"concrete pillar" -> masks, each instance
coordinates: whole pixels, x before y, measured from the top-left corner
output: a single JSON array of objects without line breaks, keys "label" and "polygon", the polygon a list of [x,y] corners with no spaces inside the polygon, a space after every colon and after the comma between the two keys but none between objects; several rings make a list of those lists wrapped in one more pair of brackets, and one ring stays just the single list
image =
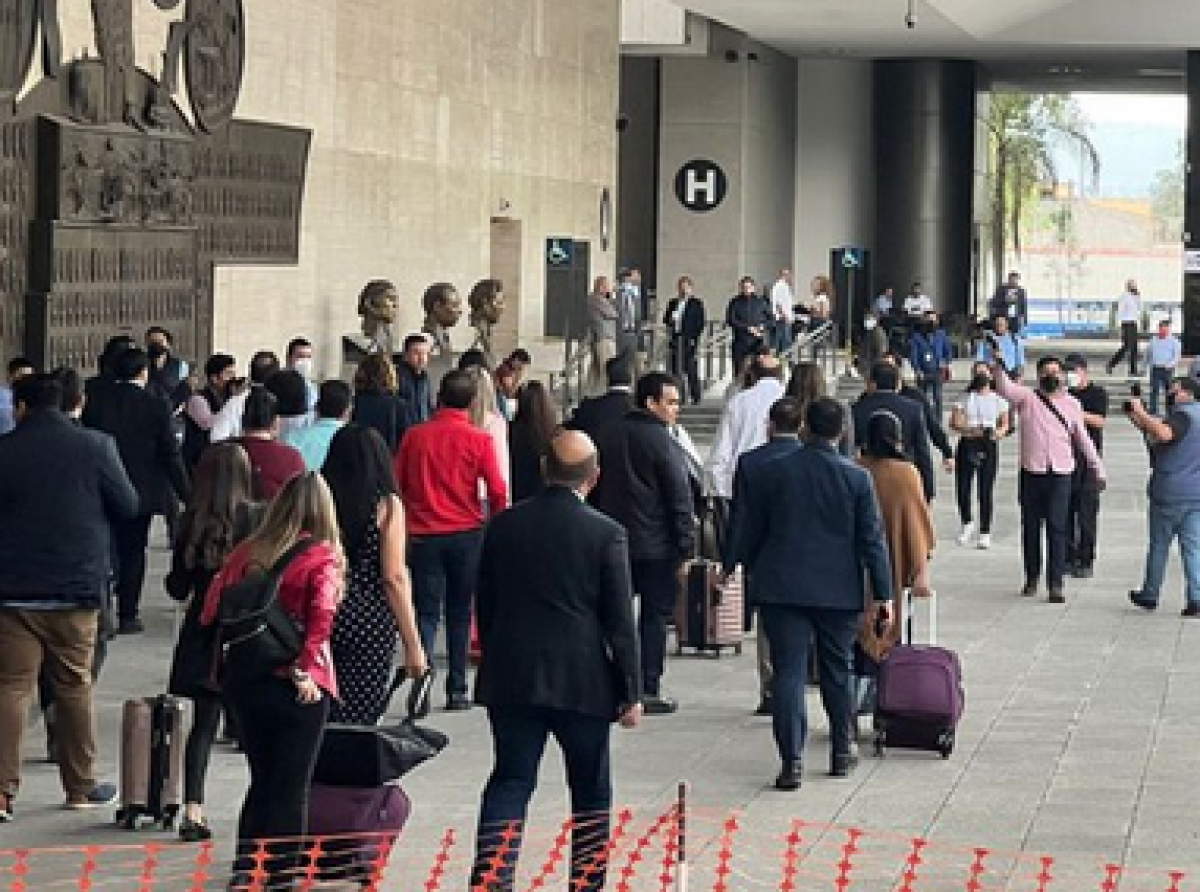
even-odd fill
[{"label": "concrete pillar", "polygon": [[889,60],[875,63],[874,92],[874,134],[877,182],[875,227],[874,278],[876,287],[894,286],[898,296],[905,294],[913,281],[918,279],[939,309],[966,312],[970,293],[973,214],[976,66],[972,62],[948,60]]},{"label": "concrete pillar", "polygon": [[1186,89],[1188,102],[1188,117],[1186,141],[1184,245],[1185,255],[1183,293],[1183,343],[1185,355],[1200,355],[1200,51],[1190,51],[1187,55]]}]

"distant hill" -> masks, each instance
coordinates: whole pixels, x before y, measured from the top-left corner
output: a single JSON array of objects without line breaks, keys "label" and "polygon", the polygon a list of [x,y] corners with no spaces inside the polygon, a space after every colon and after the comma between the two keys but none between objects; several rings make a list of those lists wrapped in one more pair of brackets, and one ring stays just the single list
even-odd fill
[{"label": "distant hill", "polygon": [[[1099,195],[1111,197],[1141,197],[1149,194],[1159,170],[1173,166],[1176,162],[1178,144],[1183,137],[1182,131],[1172,126],[1133,124],[1101,124],[1090,127],[1089,135],[1096,147],[1101,161]],[[1078,181],[1080,176],[1079,153],[1069,148],[1061,148],[1054,153],[1061,181]]]}]

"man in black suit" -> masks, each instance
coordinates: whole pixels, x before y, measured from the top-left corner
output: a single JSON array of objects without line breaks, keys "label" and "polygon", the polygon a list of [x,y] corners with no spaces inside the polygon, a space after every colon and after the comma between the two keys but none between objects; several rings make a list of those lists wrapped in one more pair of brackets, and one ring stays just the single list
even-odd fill
[{"label": "man in black suit", "polygon": [[939,414],[930,400],[921,389],[907,382],[903,377],[904,360],[901,354],[894,350],[888,350],[881,359],[892,363],[900,372],[900,395],[920,405],[924,417],[926,433],[931,444],[943,456],[943,466],[946,471],[953,471],[954,461],[954,453],[947,436],[946,431]]},{"label": "man in black suit", "polygon": [[23,731],[27,722],[29,704],[43,663],[56,698],[59,767],[69,809],[93,808],[109,804],[117,796],[114,786],[96,783],[92,675],[99,612],[108,582],[110,563],[109,520],[132,517],[139,509],[137,496],[110,437],[76,427],[62,411],[63,387],[50,373],[23,379],[13,388],[18,420],[16,430],[0,439],[0,730],[0,824],[13,819],[13,802],[19,787]]},{"label": "man in black suit", "polygon": [[634,591],[641,599],[639,618],[644,706],[648,716],[675,713],[678,703],[662,695],[660,685],[665,666],[667,619],[673,615],[684,562],[694,556],[696,536],[693,499],[685,462],[668,429],[676,423],[680,402],[678,382],[669,374],[652,371],[638,379],[635,397],[637,407],[615,424],[607,426],[596,441],[604,471],[590,497],[593,505],[624,526],[629,538]]},{"label": "man in black suit", "polygon": [[845,413],[838,401],[822,397],[808,406],[805,419],[808,438],[804,448],[749,469],[743,488],[743,503],[738,510],[738,558],[753,581],[751,596],[760,612],[773,662],[773,730],[783,766],[774,785],[781,790],[796,790],[801,784],[801,760],[807,732],[804,697],[810,642],[815,639],[822,702],[830,722],[831,775],[846,776],[855,766],[850,737],[852,719],[850,666],[854,639],[865,604],[864,580],[869,577],[880,614],[890,619],[891,569],[878,506],[870,474],[836,452],[835,446],[844,431]]},{"label": "man in black suit", "polygon": [[[605,862],[599,857],[608,836],[611,793],[609,738],[613,721],[632,729],[640,717],[640,681],[626,534],[621,526],[588,506],[584,500],[600,476],[596,450],[584,433],[566,432],[555,438],[545,461],[545,490],[495,517],[488,526],[482,547],[476,593],[476,610],[482,653],[475,694],[476,701],[488,709],[496,761],[481,800],[473,887],[511,888],[526,810],[536,785],[538,767],[547,737],[553,734],[563,751],[576,825],[573,830],[571,889],[600,891],[605,885]],[[497,859],[506,829],[517,833],[505,859]]]},{"label": "man in black suit", "polygon": [[900,420],[906,456],[915,464],[921,476],[927,501],[932,501],[936,493],[936,482],[926,429],[926,420],[923,408],[914,400],[900,394],[901,372],[891,361],[880,361],[872,367],[866,392],[852,406],[856,445],[860,449],[864,446],[871,416],[879,411],[890,411]]},{"label": "man in black suit", "polygon": [[632,389],[633,380],[630,361],[625,357],[616,357],[608,360],[605,367],[608,385],[608,391],[600,396],[585,398],[576,409],[565,427],[585,433],[596,443],[605,429],[619,422],[634,407]]},{"label": "man in black suit", "polygon": [[692,403],[699,403],[703,395],[699,373],[697,353],[699,340],[703,334],[706,323],[705,305],[694,295],[694,286],[690,277],[682,276],[678,281],[676,297],[668,304],[663,319],[663,324],[667,326],[670,333],[670,367],[673,372],[686,380],[688,387],[688,397]]},{"label": "man in black suit", "polygon": [[140,506],[136,517],[113,523],[113,534],[117,566],[118,634],[137,634],[144,630],[138,614],[146,567],[146,551],[152,516],[167,512],[169,499],[187,500],[188,483],[178,441],[172,430],[170,408],[165,402],[145,391],[150,369],[147,354],[139,348],[131,348],[118,355],[111,365],[116,385],[101,391],[85,405],[82,420],[84,425],[107,433],[115,439],[124,466],[138,493]]}]

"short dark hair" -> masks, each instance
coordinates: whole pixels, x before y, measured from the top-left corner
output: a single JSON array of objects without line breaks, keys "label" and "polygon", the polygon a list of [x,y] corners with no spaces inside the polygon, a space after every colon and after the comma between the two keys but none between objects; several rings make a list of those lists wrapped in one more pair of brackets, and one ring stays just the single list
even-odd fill
[{"label": "short dark hair", "polygon": [[101,375],[113,376],[112,365],[117,356],[128,349],[138,346],[135,340],[127,334],[120,334],[108,339],[98,360],[99,371]]},{"label": "short dark hair", "polygon": [[673,387],[679,390],[679,382],[673,375],[660,371],[652,371],[639,378],[636,386],[635,401],[638,408],[645,409],[650,400],[661,401],[666,387]]},{"label": "short dark hair", "polygon": [[894,392],[898,390],[901,378],[900,371],[896,366],[888,362],[880,361],[871,366],[870,379],[878,390]]},{"label": "short dark hair", "polygon": [[841,403],[831,397],[822,397],[813,401],[808,407],[806,411],[805,423],[811,435],[821,440],[832,441],[837,439],[844,433],[845,413]]},{"label": "short dark hair", "polygon": [[296,417],[305,415],[309,409],[309,396],[307,383],[301,374],[294,370],[287,369],[275,372],[266,381],[263,386],[274,395],[278,402],[277,406],[278,414],[284,417]]},{"label": "short dark hair", "polygon": [[61,410],[68,414],[81,406],[84,396],[84,386],[82,377],[75,369],[63,366],[54,370],[50,373],[59,383],[62,389]]},{"label": "short dark hair", "polygon": [[528,365],[532,364],[532,358],[528,351],[523,348],[517,348],[510,354],[509,359],[520,363],[523,365]]},{"label": "short dark hair", "polygon": [[286,350],[286,357],[289,361],[297,350],[301,348],[312,348],[311,341],[303,337],[296,337],[289,341]]},{"label": "short dark hair", "polygon": [[402,352],[407,353],[412,347],[423,344],[428,344],[429,340],[426,335],[419,333],[414,333],[405,337],[402,346]]},{"label": "short dark hair", "polygon": [[1190,376],[1180,376],[1173,381],[1179,388],[1186,391],[1195,399],[1200,397],[1200,381]]},{"label": "short dark hair", "polygon": [[584,460],[572,463],[563,462],[552,445],[544,457],[543,476],[546,484],[565,486],[575,489],[585,483],[594,473],[598,465],[598,456],[595,450]]},{"label": "short dark hair", "polygon": [[152,325],[147,330],[145,336],[146,340],[155,335],[162,335],[169,345],[175,341],[170,331],[163,327],[158,325]]},{"label": "short dark hair", "polygon": [[257,351],[251,358],[250,367],[250,378],[253,383],[262,384],[280,369],[280,363],[277,355],[272,351]]},{"label": "short dark hair", "polygon": [[325,381],[319,386],[316,410],[318,417],[323,418],[339,419],[349,410],[352,404],[352,394],[350,386],[343,381],[334,379]]},{"label": "short dark hair", "polygon": [[23,356],[11,358],[7,364],[7,373],[10,377],[22,369],[26,369],[35,370],[34,364]]},{"label": "short dark hair", "polygon": [[1037,361],[1036,368],[1037,372],[1043,372],[1044,368],[1052,364],[1055,364],[1062,368],[1064,363],[1055,355],[1047,355],[1042,357]]},{"label": "short dark hair", "polygon": [[445,374],[440,384],[438,396],[439,405],[446,408],[460,410],[465,410],[469,408],[475,396],[476,387],[475,378],[471,373],[462,369],[455,369]]},{"label": "short dark hair", "polygon": [[204,370],[206,377],[210,378],[221,374],[228,368],[236,365],[236,361],[234,357],[228,354],[220,353],[216,353],[209,357],[205,364]]},{"label": "short dark hair", "polygon": [[119,381],[131,381],[137,378],[149,368],[149,361],[147,353],[139,347],[133,347],[125,350],[114,358],[111,365],[113,377]]},{"label": "short dark hair", "polygon": [[486,356],[482,350],[476,349],[470,349],[461,354],[456,367],[460,370],[467,370],[473,368],[479,368],[490,371]]},{"label": "short dark hair", "polygon": [[60,411],[63,400],[63,387],[54,374],[48,373],[36,373],[25,377],[13,384],[13,398],[14,406],[23,406],[26,411]]},{"label": "short dark hair", "polygon": [[783,397],[775,402],[770,408],[769,419],[771,425],[776,434],[793,434],[798,433],[802,425],[803,419],[800,402],[792,397]]},{"label": "short dark hair", "polygon": [[609,387],[630,387],[633,383],[633,374],[631,365],[623,355],[609,359],[605,364],[606,378]]},{"label": "short dark hair", "polygon": [[1070,370],[1075,369],[1088,369],[1088,363],[1085,356],[1077,352],[1068,354],[1065,358],[1065,368]]},{"label": "short dark hair", "polygon": [[263,386],[249,389],[242,418],[242,427],[244,431],[261,431],[271,429],[278,417],[278,402],[275,396]]}]

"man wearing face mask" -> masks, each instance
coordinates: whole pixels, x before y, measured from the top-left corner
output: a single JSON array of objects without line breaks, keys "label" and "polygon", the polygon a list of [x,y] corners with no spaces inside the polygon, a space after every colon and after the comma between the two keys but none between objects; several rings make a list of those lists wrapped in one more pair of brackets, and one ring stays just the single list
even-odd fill
[{"label": "man wearing face mask", "polygon": [[864,378],[868,377],[875,364],[883,359],[889,348],[887,332],[881,324],[876,312],[868,312],[864,318],[863,325],[863,334],[859,344],[857,360],[859,373]]},{"label": "man wearing face mask", "polygon": [[943,381],[948,375],[952,354],[946,334],[940,327],[936,313],[927,313],[918,325],[910,340],[909,360],[915,374],[917,385],[926,398],[931,401],[939,421],[943,413],[942,390]]},{"label": "man wearing face mask", "polygon": [[318,396],[317,388],[313,381],[315,367],[312,344],[307,338],[298,337],[291,340],[288,345],[286,355],[286,367],[299,373],[305,380],[308,394],[307,409],[310,415],[315,408]]},{"label": "man wearing face mask", "polygon": [[[1072,491],[1068,519],[1068,534],[1067,557],[1069,571],[1074,578],[1090,578],[1093,574],[1100,502],[1099,493],[1088,478],[1086,467],[1076,456],[1077,467],[1072,482]],[[1108,396],[1105,389],[1090,381],[1086,359],[1077,352],[1066,356],[1067,381],[1068,391],[1081,405],[1086,430],[1099,455],[1103,456],[1103,432],[1108,412]]]},{"label": "man wearing face mask", "polygon": [[148,393],[158,396],[168,402],[173,412],[177,412],[190,395],[190,391],[187,385],[189,367],[187,363],[173,355],[173,337],[169,331],[159,326],[152,326],[147,330],[145,338],[147,356],[150,364],[149,379],[146,389]]},{"label": "man wearing face mask", "polygon": [[992,340],[992,358],[994,387],[1020,417],[1019,432],[1020,471],[1019,482],[1025,583],[1021,593],[1026,596],[1037,596],[1042,569],[1042,528],[1046,529],[1048,544],[1047,577],[1050,603],[1065,603],[1064,580],[1066,569],[1067,525],[1072,483],[1079,455],[1088,468],[1097,491],[1105,487],[1105,470],[1094,444],[1088,435],[1080,404],[1065,391],[1062,364],[1053,356],[1042,357],[1037,364],[1038,381],[1036,389],[1011,381],[1002,363],[1000,349]]}]

